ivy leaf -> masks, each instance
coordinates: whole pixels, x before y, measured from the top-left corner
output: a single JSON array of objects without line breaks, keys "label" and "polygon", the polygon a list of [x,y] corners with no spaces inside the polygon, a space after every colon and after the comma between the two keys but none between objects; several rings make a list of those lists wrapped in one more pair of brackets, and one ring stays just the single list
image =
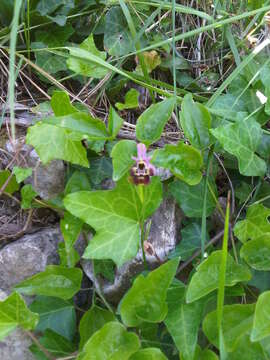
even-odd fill
[{"label": "ivy leaf", "polygon": [[270,313],[270,291],[267,291],[259,295],[256,305],[255,312],[254,321],[252,330],[251,335],[251,341],[258,341],[270,336],[270,325],[269,321]]},{"label": "ivy leaf", "polygon": [[115,318],[114,314],[109,311],[95,305],[85,313],[81,319],[79,327],[80,337],[80,349],[84,348],[83,347],[95,332],[99,330],[107,323],[115,320]]},{"label": "ivy leaf", "polygon": [[[169,190],[172,195],[176,200],[179,205],[182,209],[186,216],[191,217],[197,218],[201,218],[202,214],[204,194],[204,186],[203,182],[201,182],[195,186],[191,186],[177,180],[169,184]],[[206,212],[206,216],[208,216],[215,210],[216,204],[214,199],[209,190],[207,193]],[[216,188],[211,181],[210,183],[213,189],[214,186],[214,192],[216,192]]]},{"label": "ivy leaf", "polygon": [[44,271],[37,274],[23,281],[14,287],[16,290],[26,295],[42,295],[62,298],[64,300],[72,298],[80,289],[81,282],[82,278],[82,271],[78,268],[74,268],[70,269],[68,268],[55,265],[48,265]]},{"label": "ivy leaf", "polygon": [[161,351],[160,349],[156,348],[145,348],[147,349],[142,349],[132,355],[129,359],[130,360],[166,360],[167,358]]},{"label": "ivy leaf", "polygon": [[148,217],[157,209],[161,202],[162,198],[162,185],[158,177],[153,177],[149,186],[144,188],[144,204],[142,204],[135,186],[129,182],[126,178],[121,179],[117,184],[116,188],[111,190],[88,192],[84,191],[68,195],[64,200],[64,204],[69,212],[83,220],[95,229],[97,232],[86,249],[83,257],[94,259],[111,259],[119,266],[135,256],[138,250],[140,235],[140,229],[139,222]]},{"label": "ivy leaf", "polygon": [[132,88],[126,93],[125,98],[125,102],[123,103],[117,102],[115,105],[118,109],[119,110],[121,111],[125,109],[130,109],[137,108],[139,105],[139,98],[140,94],[139,93],[136,89]]},{"label": "ivy leaf", "polygon": [[75,112],[77,113],[70,114],[63,116],[58,116],[48,117],[42,121],[43,123],[53,125],[56,127],[58,127],[69,130],[74,133],[74,135],[78,134],[78,141],[84,138],[92,140],[105,140],[109,138],[109,135],[106,128],[105,124],[101,120],[94,118],[88,114],[84,112]]},{"label": "ivy leaf", "polygon": [[3,301],[0,301],[0,341],[11,332],[16,329],[17,326],[19,326],[26,330],[30,330],[34,329],[38,322],[39,317],[38,314],[31,312],[27,307],[21,295],[16,292],[14,292]]},{"label": "ivy leaf", "polygon": [[261,204],[256,204],[248,207],[246,218],[245,220],[239,221],[236,224],[234,228],[234,233],[240,241],[244,243],[250,239],[255,239],[263,235],[270,235],[270,224],[268,218],[270,215],[270,209],[265,207]]},{"label": "ivy leaf", "polygon": [[238,359],[252,360],[256,359],[257,360],[267,360],[266,355],[263,349],[261,344],[257,342],[251,342],[249,336],[247,335],[242,336],[239,341],[235,350],[229,354],[229,359],[232,360],[240,360]]},{"label": "ivy leaf", "polygon": [[127,22],[120,7],[112,6],[106,15],[105,21],[104,42],[104,47],[109,53],[111,55],[118,57],[129,53],[136,49],[135,48],[132,37],[129,31]]},{"label": "ivy leaf", "polygon": [[176,177],[184,181],[190,185],[196,185],[201,181],[202,175],[200,170],[203,164],[203,161],[201,153],[193,147],[185,144],[183,142],[179,142],[177,146],[171,145],[165,145],[163,149],[157,150],[154,153],[152,161],[154,165],[165,168],[169,169]]},{"label": "ivy leaf", "polygon": [[183,359],[188,360],[193,360],[196,348],[198,334],[199,328],[203,313],[204,307],[204,301],[198,301],[191,304],[186,304],[184,296],[185,290],[184,286],[175,285],[170,287],[167,294],[168,310],[167,316],[164,322],[176,345]]},{"label": "ivy leaf", "polygon": [[78,360],[87,360],[93,358],[96,360],[106,360],[115,359],[128,360],[132,354],[136,352],[140,348],[140,343],[138,337],[133,333],[127,331],[123,325],[118,322],[110,322],[106,324],[91,337],[85,345],[83,349],[83,353],[79,356]]},{"label": "ivy leaf", "polygon": [[13,170],[12,171],[16,178],[17,183],[21,183],[22,182],[30,176],[32,175],[32,168],[25,168],[14,166]]},{"label": "ivy leaf", "polygon": [[[247,334],[250,334],[252,327],[254,314],[255,304],[235,304],[233,305],[225,305],[223,315],[222,326],[224,342],[226,351],[231,352],[236,348],[240,338]],[[217,322],[217,312],[216,310],[207,314],[203,322],[203,330],[209,341],[219,349],[219,340]]]},{"label": "ivy leaf", "polygon": [[167,314],[168,308],[166,300],[167,291],[175,275],[179,263],[179,259],[174,259],[165,263],[155,270],[151,272],[145,277],[141,274],[135,280],[130,290],[126,293],[121,302],[120,309],[121,319],[126,326],[135,327],[146,321],[147,322],[155,323],[163,321]]},{"label": "ivy leaf", "polygon": [[200,149],[206,148],[210,143],[210,138],[209,129],[211,126],[211,116],[207,109],[203,105],[199,103],[195,103],[192,98],[192,94],[187,94],[184,98],[181,108],[180,117],[180,121],[185,135],[188,139],[192,145]]},{"label": "ivy leaf", "polygon": [[[195,274],[194,273],[188,287],[187,292],[186,298],[188,303],[194,302],[194,301],[199,299],[210,293],[218,288],[220,266],[222,253],[220,250],[212,252],[210,256],[199,265]],[[250,280],[251,276],[250,272],[244,265],[238,264],[234,261],[232,257],[228,254],[226,273],[226,277],[225,286],[233,286],[237,283],[242,281],[246,281]]]},{"label": "ivy leaf", "polygon": [[91,182],[91,184],[95,186],[99,185],[102,181],[106,179],[110,179],[112,175],[112,164],[111,159],[105,156],[101,156],[93,160],[91,160],[91,165],[90,169],[87,170],[87,173]]},{"label": "ivy leaf", "polygon": [[148,146],[155,142],[160,138],[165,125],[171,117],[172,112],[174,108],[175,102],[174,98],[170,98],[156,104],[153,104],[142,113],[138,119],[136,127],[136,136],[138,140]]},{"label": "ivy leaf", "polygon": [[268,235],[264,235],[257,238],[253,240],[246,242],[242,247],[240,253],[241,257],[253,268],[257,270],[265,271],[270,270],[270,234]]},{"label": "ivy leaf", "polygon": [[108,131],[112,138],[114,139],[117,135],[119,131],[122,126],[123,122],[123,120],[114,109],[112,106],[110,108],[108,120]]},{"label": "ivy leaf", "polygon": [[74,140],[71,132],[65,129],[51,125],[39,122],[33,126],[29,127],[27,132],[26,143],[34,146],[42,162],[45,164],[55,159],[61,159],[76,164],[87,167],[89,167],[89,165],[86,154],[86,150],[82,145],[81,141],[84,137],[82,134],[78,139]]},{"label": "ivy leaf", "polygon": [[[188,259],[196,250],[201,248],[201,226],[198,224],[194,222],[184,227],[181,231],[181,239],[180,243],[176,246],[175,250],[168,256],[172,257],[180,257],[182,261],[184,261]],[[206,235],[206,239],[208,242],[209,238],[208,232]]]},{"label": "ivy leaf", "polygon": [[79,112],[71,103],[69,97],[67,93],[63,91],[54,91],[50,104],[55,116],[62,116],[71,114]]},{"label": "ivy leaf", "polygon": [[66,185],[64,193],[66,195],[70,193],[76,192],[84,190],[90,190],[91,188],[87,175],[83,172],[79,171],[75,171],[69,179]]},{"label": "ivy leaf", "polygon": [[30,306],[30,310],[34,312],[39,314],[39,321],[36,328],[35,327],[36,331],[44,332],[46,329],[50,329],[59,334],[72,341],[76,330],[76,315],[74,306],[71,302],[61,299],[53,297],[45,296],[37,296]]},{"label": "ivy leaf", "polygon": [[[68,68],[78,74],[85,76],[99,79],[104,77],[108,73],[107,69],[94,63],[90,63],[89,61],[81,59],[76,58],[71,55],[67,60],[67,64]],[[79,48],[87,51],[91,53],[102,60],[106,60],[106,52],[100,51],[96,48],[92,34],[80,44]]]},{"label": "ivy leaf", "polygon": [[208,349],[202,350],[201,350],[199,346],[197,346],[194,358],[193,360],[217,360],[219,359],[217,355],[212,351]]},{"label": "ivy leaf", "polygon": [[30,209],[32,206],[32,202],[33,200],[38,194],[34,189],[32,185],[30,184],[26,184],[28,185],[24,185],[21,190],[21,198],[22,196],[21,207],[23,209]]},{"label": "ivy leaf", "polygon": [[117,181],[123,177],[128,171],[134,163],[132,156],[135,156],[137,152],[137,145],[135,141],[129,140],[121,140],[115,144],[112,150],[111,155],[111,156],[113,160],[113,181]]},{"label": "ivy leaf", "polygon": [[9,194],[13,194],[14,192],[19,190],[19,185],[16,180],[15,176],[11,176],[11,172],[8,170],[4,170],[0,171],[0,188],[4,185],[9,178],[10,176],[10,179],[7,185],[4,190],[5,192]]},{"label": "ivy leaf", "polygon": [[239,170],[242,175],[249,176],[263,176],[266,171],[266,165],[265,161],[258,157],[255,153],[262,137],[262,131],[260,125],[251,118],[244,121],[238,121],[237,123],[220,126],[215,129],[211,129],[211,133],[215,136],[227,152],[237,157],[238,161]]}]

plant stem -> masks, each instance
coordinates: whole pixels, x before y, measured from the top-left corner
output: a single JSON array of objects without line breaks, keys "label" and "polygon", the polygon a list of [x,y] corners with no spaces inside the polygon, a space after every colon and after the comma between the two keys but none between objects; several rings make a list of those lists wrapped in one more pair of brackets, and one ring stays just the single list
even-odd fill
[{"label": "plant stem", "polygon": [[147,264],[146,257],[144,249],[145,232],[144,229],[144,221],[142,221],[140,222],[141,236],[141,246],[143,259],[144,267],[145,270],[148,270]]},{"label": "plant stem", "polygon": [[25,332],[37,346],[44,354],[49,360],[54,360],[54,358],[52,354],[43,346],[32,332],[25,330],[24,330]]}]

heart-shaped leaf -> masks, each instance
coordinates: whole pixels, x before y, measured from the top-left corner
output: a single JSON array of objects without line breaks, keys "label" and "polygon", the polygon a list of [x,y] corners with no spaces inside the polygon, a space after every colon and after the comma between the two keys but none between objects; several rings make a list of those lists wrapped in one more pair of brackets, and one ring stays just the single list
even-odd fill
[{"label": "heart-shaped leaf", "polygon": [[120,312],[123,323],[127,326],[132,327],[137,326],[146,321],[152,323],[161,322],[166,317],[168,309],[166,299],[167,291],[175,275],[179,261],[178,259],[173,259],[162,265],[157,269],[151,272],[145,277],[143,275],[139,275],[135,280],[130,290],[125,295],[121,302],[120,308]]},{"label": "heart-shaped leaf", "polygon": [[96,332],[93,335],[84,346],[83,351],[81,355],[79,355],[78,360],[88,360],[92,358],[96,360],[106,360],[115,359],[128,360],[132,354],[136,352],[140,348],[140,343],[138,338],[136,334],[127,331],[123,325],[118,322],[109,322]]},{"label": "heart-shaped leaf", "polygon": [[114,139],[117,135],[119,131],[122,126],[123,122],[123,120],[114,109],[112,106],[110,108],[108,120],[108,131],[112,138]]},{"label": "heart-shaped leaf", "polygon": [[82,273],[81,269],[77,268],[72,268],[70,269],[65,267],[54,265],[48,265],[45,271],[37,274],[23,281],[14,287],[16,290],[26,295],[41,295],[57,297],[64,299],[69,299],[73,297],[80,289],[82,277]]},{"label": "heart-shaped leaf", "polygon": [[244,243],[250,239],[255,239],[263,235],[270,235],[270,224],[268,218],[270,215],[270,209],[265,207],[261,204],[255,204],[255,205],[248,207],[246,218],[245,220],[239,221],[236,224],[234,228],[234,233],[240,241]]},{"label": "heart-shaped leaf", "polygon": [[138,140],[148,146],[156,141],[160,138],[165,125],[170,118],[175,104],[174,98],[170,98],[156,104],[152,105],[143,112],[138,119],[136,127],[136,136]]},{"label": "heart-shaped leaf", "polygon": [[[189,284],[186,297],[188,303],[190,303],[201,298],[210,293],[218,288],[219,280],[219,274],[221,261],[222,251],[213,251],[210,256],[199,265],[195,274],[193,274],[192,278]],[[243,281],[247,281],[251,279],[251,274],[249,270],[244,265],[238,264],[234,261],[232,257],[228,253],[226,272],[226,277],[225,286],[233,286],[237,283]]]},{"label": "heart-shaped leaf", "polygon": [[68,195],[64,200],[64,204],[68,211],[83,220],[95,229],[97,232],[86,249],[83,257],[94,259],[111,259],[119,266],[135,256],[138,250],[140,235],[140,221],[147,218],[157,209],[161,202],[162,198],[162,185],[158,177],[153,177],[149,186],[144,188],[144,202],[143,205],[138,194],[136,186],[128,182],[127,178],[121,179],[117,184],[116,188],[112,190],[88,192],[84,191]]},{"label": "heart-shaped leaf", "polygon": [[139,98],[140,94],[136,89],[132,88],[126,93],[125,98],[125,102],[123,103],[117,102],[115,105],[120,111],[125,109],[129,109],[136,108],[139,106]]},{"label": "heart-shaped leaf", "polygon": [[247,242],[242,246],[240,253],[241,257],[253,268],[257,270],[261,270],[266,271],[270,270],[270,234],[266,234],[255,239]]},{"label": "heart-shaped leaf", "polygon": [[270,324],[269,320],[270,316],[270,291],[267,291],[259,295],[256,305],[255,312],[254,321],[252,330],[251,335],[251,340],[254,341],[258,341],[270,336]]},{"label": "heart-shaped leaf", "polygon": [[16,329],[17,325],[27,330],[31,330],[34,329],[38,322],[39,317],[38,314],[31,312],[27,307],[21,295],[16,292],[14,292],[3,301],[0,301],[0,341],[12,331]]},{"label": "heart-shaped leaf", "polygon": [[206,148],[210,143],[210,138],[209,129],[211,126],[211,116],[207,109],[203,105],[199,103],[195,103],[192,98],[192,94],[187,94],[184,98],[181,108],[180,117],[180,121],[185,135],[188,139],[192,145],[200,149]]},{"label": "heart-shaped leaf", "polygon": [[161,351],[160,349],[156,348],[148,348],[140,350],[132,355],[129,359],[130,360],[166,360],[167,358]]},{"label": "heart-shaped leaf", "polygon": [[180,141],[177,146],[171,145],[165,145],[163,149],[156,150],[153,156],[153,164],[159,167],[167,168],[178,178],[184,181],[190,185],[195,185],[199,183],[202,177],[201,168],[203,164],[203,160],[201,154],[198,150],[191,146],[187,145]]},{"label": "heart-shaped leaf", "polygon": [[137,146],[135,141],[129,140],[120,140],[113,148],[111,154],[111,156],[113,160],[113,181],[117,181],[123,177],[131,167],[134,163],[132,156],[136,156],[137,150]]},{"label": "heart-shaped leaf", "polygon": [[238,160],[239,170],[242,175],[249,176],[263,176],[266,171],[266,162],[259,157],[255,153],[262,137],[262,131],[259,123],[249,117],[249,119],[232,124],[221,126],[215,129],[211,129],[211,133],[215,136],[227,152],[237,157]]}]

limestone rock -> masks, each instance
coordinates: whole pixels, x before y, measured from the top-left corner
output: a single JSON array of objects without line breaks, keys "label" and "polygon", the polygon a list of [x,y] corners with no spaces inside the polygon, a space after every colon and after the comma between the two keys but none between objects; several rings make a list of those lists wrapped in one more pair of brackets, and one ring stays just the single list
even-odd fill
[{"label": "limestone rock", "polygon": [[45,229],[33,234],[29,234],[24,236],[18,240],[5,246],[0,252],[0,289],[9,292],[13,286],[27,278],[39,272],[44,271],[46,266],[49,264],[54,264],[58,263],[59,259],[57,252],[58,244],[62,240],[62,236],[59,227],[54,227],[52,228],[45,228]]}]

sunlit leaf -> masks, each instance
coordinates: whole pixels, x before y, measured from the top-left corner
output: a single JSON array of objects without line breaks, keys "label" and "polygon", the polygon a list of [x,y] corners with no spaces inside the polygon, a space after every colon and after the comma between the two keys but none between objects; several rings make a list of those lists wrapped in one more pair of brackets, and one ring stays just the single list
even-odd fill
[{"label": "sunlit leaf", "polygon": [[141,274],[135,280],[130,290],[125,295],[121,302],[120,308],[120,312],[123,323],[127,326],[132,327],[137,326],[144,322],[144,321],[153,323],[162,321],[166,317],[168,308],[166,301],[167,291],[175,275],[179,261],[178,259],[174,259],[165,263],[155,270],[151,272],[145,277]]},{"label": "sunlit leaf", "polygon": [[262,137],[262,131],[260,125],[251,118],[244,121],[238,121],[237,123],[221,126],[215,129],[211,129],[211,133],[216,137],[227,152],[237,157],[238,160],[239,170],[242,175],[249,176],[263,176],[266,171],[266,165],[265,161],[258,157],[255,153]]},{"label": "sunlit leaf", "polygon": [[134,163],[134,159],[133,161],[132,156],[136,156],[137,150],[137,146],[135,141],[129,140],[121,140],[116,144],[115,144],[112,150],[111,155],[111,156],[113,160],[113,181],[117,181],[122,178],[121,177],[125,175],[132,166]]},{"label": "sunlit leaf", "polygon": [[114,109],[112,106],[110,108],[108,120],[108,131],[112,137],[113,138],[115,138],[117,135],[119,131],[122,126],[123,122],[123,120]]},{"label": "sunlit leaf", "polygon": [[261,270],[265,271],[270,270],[270,234],[268,235],[263,235],[253,240],[247,242],[242,246],[240,254],[243,259],[253,268],[257,270]]},{"label": "sunlit leaf", "polygon": [[269,320],[270,316],[270,291],[267,291],[259,295],[256,305],[255,312],[254,321],[252,330],[251,335],[251,340],[254,341],[258,341],[270,336],[270,324]]},{"label": "sunlit leaf", "polygon": [[[211,255],[198,266],[196,273],[194,273],[189,284],[186,297],[188,303],[192,302],[203,297],[218,288],[219,278],[220,265],[221,261],[221,251],[219,250],[211,253]],[[237,283],[243,281],[247,281],[251,279],[251,274],[249,270],[244,265],[238,264],[234,261],[232,257],[228,253],[226,273],[226,277],[225,286],[233,286]]]},{"label": "sunlit leaf", "polygon": [[45,271],[39,273],[23,281],[14,287],[16,290],[26,295],[41,295],[57,297],[64,299],[64,300],[72,298],[80,289],[81,282],[82,278],[82,271],[78,268],[74,268],[70,269],[68,268],[55,265],[48,265]]},{"label": "sunlit leaf", "polygon": [[140,95],[138,91],[136,89],[132,88],[126,94],[124,103],[117,102],[115,105],[120,111],[126,109],[131,109],[136,108],[140,105],[139,104],[138,100]]},{"label": "sunlit leaf", "polygon": [[140,350],[132,355],[129,359],[130,360],[166,360],[167,358],[161,351],[160,349],[156,348],[148,348]]},{"label": "sunlit leaf", "polygon": [[164,127],[167,122],[170,118],[174,107],[175,102],[174,98],[170,98],[158,103],[152,105],[143,112],[140,116],[137,121],[136,130],[136,136],[138,140],[148,146],[158,140],[161,136]]},{"label": "sunlit leaf", "polygon": [[73,193],[67,196],[64,201],[65,206],[69,212],[85,221],[97,231],[96,235],[91,240],[83,256],[84,258],[99,259],[111,259],[119,266],[136,255],[138,250],[140,235],[140,229],[139,222],[152,214],[161,203],[162,195],[162,186],[159,178],[152,178],[151,182],[148,186],[144,188],[144,204],[142,205],[140,198],[134,185],[128,182],[127,178],[123,178],[117,184],[116,188],[112,190]]},{"label": "sunlit leaf", "polygon": [[152,162],[155,166],[166,168],[170,170],[176,177],[184,181],[190,185],[195,185],[199,183],[202,177],[201,168],[203,164],[203,161],[201,153],[193,147],[185,144],[183,142],[179,142],[177,146],[171,145],[165,145],[164,148],[155,151]]},{"label": "sunlit leaf", "polygon": [[115,359],[128,360],[132,354],[138,350],[140,346],[139,340],[136,334],[131,332],[128,332],[123,325],[118,322],[110,322],[106,324],[91,337],[85,345],[83,349],[83,353],[79,356],[79,360],[88,360],[92,358],[96,360],[106,360]]},{"label": "sunlit leaf", "polygon": [[32,175],[32,168],[23,168],[16,166],[15,165],[12,171],[16,178],[16,181],[19,183],[23,182],[25,179]]}]

